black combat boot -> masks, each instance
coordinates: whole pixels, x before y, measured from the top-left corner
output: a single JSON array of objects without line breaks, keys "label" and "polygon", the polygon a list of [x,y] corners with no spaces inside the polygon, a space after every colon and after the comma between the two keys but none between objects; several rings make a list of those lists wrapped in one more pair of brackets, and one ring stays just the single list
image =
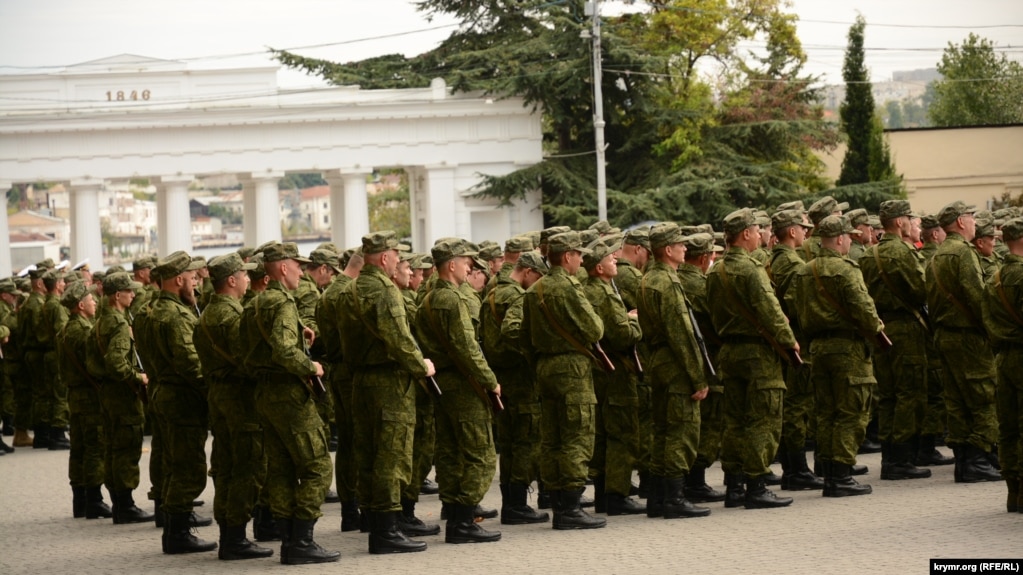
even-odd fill
[{"label": "black combat boot", "polygon": [[424,551],[428,546],[425,542],[409,539],[398,527],[398,518],[401,512],[370,512],[363,510],[362,515],[366,520],[370,529],[369,542],[369,553],[374,554],[384,554],[403,553]]},{"label": "black combat boot", "polygon": [[232,526],[219,525],[220,531],[220,538],[218,552],[218,560],[239,560],[265,558],[273,555],[273,549],[262,547],[246,538],[246,525]]},{"label": "black combat boot", "polygon": [[293,517],[291,538],[287,558],[281,557],[282,564],[295,565],[337,562],[341,554],[336,551],[328,551],[314,541],[314,527],[317,520],[301,520]]},{"label": "black combat boot", "polygon": [[66,435],[63,427],[49,427],[50,435],[50,440],[47,448],[54,451],[61,450],[71,450],[70,442]]},{"label": "black combat boot", "polygon": [[15,430],[13,423],[13,415],[4,413],[2,417],[2,436],[14,436]]},{"label": "black combat boot", "polygon": [[100,486],[85,487],[85,519],[112,518],[112,510],[104,500]]},{"label": "black combat boot", "polygon": [[787,451],[783,460],[783,465],[787,462],[788,468],[784,470],[782,489],[795,491],[823,489],[824,485],[824,481],[810,471],[805,451]]},{"label": "black combat boot", "polygon": [[253,533],[255,541],[262,542],[281,540],[276,523],[269,508],[265,506],[256,505],[253,509]]},{"label": "black combat boot", "polygon": [[616,516],[638,514],[646,514],[646,506],[630,497],[619,493],[609,492],[606,496],[607,505],[606,510],[607,516]]},{"label": "black combat boot", "polygon": [[918,437],[917,449],[914,464],[918,466],[926,466],[947,465],[955,463],[955,458],[946,456],[936,449],[936,435],[922,435]]},{"label": "black combat boot", "polygon": [[688,500],[695,503],[722,502],[725,498],[725,493],[714,489],[706,483],[705,474],[707,468],[701,465],[695,465],[686,477],[685,494]]},{"label": "black combat boot", "polygon": [[552,496],[546,489],[544,484],[541,480],[537,482],[538,489],[537,508],[541,510],[546,509],[552,509]]},{"label": "black combat boot", "polygon": [[960,476],[955,482],[970,483],[993,481],[1001,481],[1001,474],[991,464],[987,453],[981,449],[971,444],[966,444],[958,447],[963,461],[960,465]]},{"label": "black combat boot", "polygon": [[112,519],[114,524],[122,524],[141,523],[154,521],[154,515],[146,512],[137,507],[134,502],[131,489],[126,491],[111,492],[111,496],[113,504],[112,509]]},{"label": "black combat boot", "polygon": [[605,527],[607,523],[606,519],[591,516],[581,508],[580,501],[583,487],[566,491],[559,491],[557,499],[552,502],[556,505],[554,509],[553,530],[591,529]]},{"label": "black combat boot", "polygon": [[744,485],[744,479],[742,474],[733,474],[725,473],[725,480],[726,490],[725,494],[724,505],[727,508],[732,508],[743,507],[745,504],[746,491]]},{"label": "black combat boot", "polygon": [[360,531],[362,520],[357,500],[351,500],[342,503],[340,530],[343,532]]},{"label": "black combat boot", "polygon": [[1007,487],[1007,501],[1006,506],[1007,512],[1012,513],[1020,512],[1019,504],[1020,496],[1020,492],[1019,492],[1021,480],[1015,477],[1005,478],[1005,480]]},{"label": "black combat boot", "polygon": [[497,509],[488,508],[484,508],[481,504],[477,504],[473,510],[474,517],[484,519],[492,519],[498,517],[499,513]]},{"label": "black combat boot", "polygon": [[420,488],[420,494],[430,495],[434,495],[439,493],[439,488],[438,484],[428,478],[424,478]]},{"label": "black combat boot", "polygon": [[860,464],[854,464],[850,466],[850,474],[853,476],[859,476],[868,474],[869,470],[868,466]]},{"label": "black combat boot", "polygon": [[277,539],[281,540],[280,557],[281,564],[285,564],[290,554],[290,549],[292,537],[293,521],[291,518],[279,518],[275,520],[275,527],[277,534]]},{"label": "black combat boot", "polygon": [[332,489],[328,489],[324,497],[324,503],[332,504],[333,503],[340,503],[341,500],[340,497],[336,491]]},{"label": "black combat boot", "polygon": [[636,496],[642,499],[646,499],[649,495],[651,480],[649,471],[638,471],[639,483]]},{"label": "black combat boot", "polygon": [[600,475],[593,478],[594,494],[594,513],[607,513],[606,486],[606,475]]},{"label": "black combat boot", "polygon": [[445,542],[453,544],[494,542],[501,540],[501,533],[497,531],[487,531],[480,524],[475,522],[476,510],[478,506],[457,504],[451,503],[449,507],[449,516],[445,528]]},{"label": "black combat boot", "polygon": [[879,438],[879,428],[878,419],[875,414],[870,420],[865,430],[865,435],[858,452],[860,454],[880,453],[882,447]]},{"label": "black combat boot", "polygon": [[851,473],[851,466],[847,464],[832,461],[828,463],[829,474],[825,478],[826,484],[824,497],[842,497],[864,495],[872,493],[872,489],[870,485],[860,484],[853,479]]},{"label": "black combat boot", "polygon": [[911,462],[912,446],[910,443],[902,443],[896,444],[894,443],[889,445],[889,464],[886,470],[883,465],[881,479],[888,480],[918,479],[931,477],[931,472],[929,469],[917,467]]},{"label": "black combat boot", "polygon": [[212,518],[204,516],[198,514],[193,511],[188,513],[190,525],[193,527],[203,527],[212,525]]},{"label": "black combat boot", "polygon": [[50,438],[50,430],[48,425],[38,425],[33,428],[34,436],[33,434],[32,445],[33,449],[48,449]]},{"label": "black combat boot", "polygon": [[662,517],[666,519],[701,517],[706,516],[710,514],[710,509],[696,506],[686,499],[685,487],[686,479],[684,476],[679,478],[665,479],[664,483],[665,487],[665,494],[662,509]]},{"label": "black combat boot", "polygon": [[217,548],[217,542],[208,542],[199,538],[192,534],[191,518],[189,512],[184,513],[166,513],[162,542],[162,546],[164,554],[180,554],[212,551]]},{"label": "black combat boot", "polygon": [[398,526],[408,537],[429,536],[438,535],[440,532],[440,526],[435,524],[426,524],[415,515],[415,510],[416,502],[409,500],[401,499],[402,511],[399,515],[398,520]]},{"label": "black combat boot", "polygon": [[85,518],[86,498],[86,489],[83,487],[78,487],[72,486],[73,500],[73,518]]},{"label": "black combat boot", "polygon": [[0,455],[11,453],[15,451],[15,447],[8,445],[0,436]]},{"label": "black combat boot", "polygon": [[745,509],[758,509],[784,507],[790,505],[794,500],[789,497],[779,497],[767,487],[766,478],[765,474],[760,476],[746,479],[746,490],[744,504]]},{"label": "black combat boot", "polygon": [[892,449],[892,443],[885,441],[881,442],[882,450],[881,448],[882,459],[880,477],[883,480],[889,479],[889,469],[893,462]]},{"label": "black combat boot", "polygon": [[663,478],[652,474],[648,474],[645,479],[640,481],[646,485],[647,493],[646,513],[648,518],[657,518],[662,517],[665,497],[665,487]]},{"label": "black combat boot", "polygon": [[769,467],[769,471],[764,477],[766,485],[776,486],[780,486],[782,482],[782,477],[776,474]]},{"label": "black combat boot", "polygon": [[528,487],[526,485],[513,483],[502,487],[504,499],[501,511],[501,523],[508,525],[518,525],[548,522],[550,518],[548,513],[535,510],[528,505],[527,500]]},{"label": "black combat boot", "polygon": [[165,518],[164,513],[162,507],[162,499],[153,499],[154,507],[154,513],[155,527],[163,529],[165,526]]}]

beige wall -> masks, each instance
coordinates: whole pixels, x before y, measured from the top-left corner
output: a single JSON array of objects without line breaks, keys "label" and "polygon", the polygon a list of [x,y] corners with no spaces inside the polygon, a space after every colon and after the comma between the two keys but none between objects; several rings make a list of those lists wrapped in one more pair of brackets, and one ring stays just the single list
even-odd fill
[{"label": "beige wall", "polygon": [[[936,213],[943,206],[955,200],[963,200],[985,210],[993,198],[1000,198],[1003,192],[1007,191],[1016,196],[1023,192],[1023,126],[997,127],[901,130],[886,132],[896,170],[904,176],[908,196],[915,210],[926,213]],[[834,153],[821,156],[826,166],[826,178],[837,180],[845,150],[844,143]]]}]

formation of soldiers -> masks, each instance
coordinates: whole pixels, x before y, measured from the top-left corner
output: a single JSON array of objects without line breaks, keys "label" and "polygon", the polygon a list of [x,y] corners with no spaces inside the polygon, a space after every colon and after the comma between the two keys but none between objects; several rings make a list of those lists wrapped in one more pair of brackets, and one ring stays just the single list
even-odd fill
[{"label": "formation of soldiers", "polygon": [[[581,232],[560,226],[478,245],[459,238],[439,238],[428,255],[414,253],[390,232],[371,233],[348,251],[327,242],[303,257],[293,243],[273,242],[206,260],[178,252],[91,274],[86,264],[67,270],[47,260],[30,267],[26,277],[0,279],[4,430],[17,446],[68,451],[74,517],[111,518],[114,523],[158,523],[165,554],[217,551],[221,560],[271,557],[274,551],[257,543],[278,540],[284,564],[333,562],[340,554],[317,545],[313,531],[325,500],[341,502],[341,531],[367,532],[370,554],[418,552],[442,529],[415,516],[420,493],[440,493],[446,543],[498,542],[502,534],[480,523],[499,514],[480,505],[500,462],[501,524],[552,523],[554,530],[605,528],[608,516],[639,514],[665,519],[707,516],[709,501],[749,509],[786,507],[794,501],[771,490],[820,490],[825,497],[866,496],[873,488],[853,479],[867,470],[855,460],[875,419],[882,457],[881,480],[924,479],[931,465],[955,464],[955,482],[1006,481],[1008,512],[1023,512],[1023,219],[1017,211],[979,212],[959,201],[923,218],[904,200],[887,200],[875,217],[826,196],[805,210],[800,201],[782,205],[772,214],[742,208],[726,216],[719,228],[660,223],[623,232],[602,221]],[[145,433],[152,433],[149,475],[155,514],[134,504]],[[194,512],[209,475],[214,481],[213,519]],[[725,475],[724,493],[707,484],[705,470],[719,459]],[[200,539],[195,529],[217,522],[220,543]],[[204,446],[211,430],[214,448],[208,462]],[[950,459],[935,448],[943,441],[955,454]],[[582,496],[588,482],[595,486],[593,502]],[[539,509],[528,503],[535,482]],[[780,478],[769,466],[780,459]]]}]

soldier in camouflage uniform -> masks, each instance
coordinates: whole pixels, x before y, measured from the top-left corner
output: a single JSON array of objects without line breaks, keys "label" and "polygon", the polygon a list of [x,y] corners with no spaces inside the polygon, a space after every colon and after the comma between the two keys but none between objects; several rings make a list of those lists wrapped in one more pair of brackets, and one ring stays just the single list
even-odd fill
[{"label": "soldier in camouflage uniform", "polygon": [[506,240],[501,265],[499,269],[493,273],[485,289],[485,294],[488,295],[496,287],[500,280],[507,280],[514,269],[516,264],[522,253],[534,251],[534,246],[532,240],[526,236],[517,236]]},{"label": "soldier in camouflage uniform", "polygon": [[[41,266],[41,261],[35,270],[30,271],[31,291],[28,297],[20,307],[17,314],[18,322],[16,333],[19,339],[18,345],[22,352],[22,365],[21,370],[24,375],[15,382],[16,424],[19,434],[15,436],[14,447],[31,446],[35,448],[48,448],[50,431],[48,423],[44,418],[45,406],[40,398],[44,393],[47,386],[44,377],[43,357],[46,350],[40,339],[42,332],[42,311],[46,295],[46,289],[42,278],[48,269]],[[30,427],[36,432],[29,443],[27,433],[20,435]],[[48,412],[45,417],[48,421]]]},{"label": "soldier in camouflage uniform", "polygon": [[282,542],[280,556],[281,564],[303,564],[333,562],[339,559],[340,553],[323,549],[314,539],[314,525],[321,514],[320,507],[332,479],[332,469],[324,426],[316,410],[311,378],[323,376],[323,367],[309,358],[306,346],[314,337],[311,329],[301,327],[297,306],[291,292],[297,288],[301,274],[300,264],[310,261],[299,256],[295,243],[274,243],[263,250],[264,269],[271,280],[265,290],[256,297],[251,308],[244,308],[240,328],[247,352],[243,366],[256,381],[255,402],[264,430],[264,449],[267,455],[266,485],[271,510],[278,523],[278,531]]},{"label": "soldier in camouflage uniform", "polygon": [[685,237],[675,223],[662,223],[652,227],[648,233],[654,260],[647,265],[638,291],[638,314],[643,335],[648,351],[644,373],[651,386],[654,433],[651,448],[650,474],[652,483],[647,499],[647,516],[670,518],[707,516],[711,510],[695,506],[685,497],[686,476],[692,467],[697,454],[701,416],[699,402],[708,397],[709,388],[705,378],[703,361],[688,311],[690,304],[686,297],[677,271],[685,256]]},{"label": "soldier in camouflage uniform", "polygon": [[857,452],[864,438],[873,388],[876,383],[872,370],[871,349],[866,339],[875,339],[883,329],[856,263],[844,257],[852,244],[849,235],[859,233],[843,216],[829,216],[822,219],[814,231],[821,240],[821,248],[816,258],[799,269],[786,296],[787,302],[795,311],[801,327],[810,339],[812,359],[811,372],[816,394],[818,459],[825,476],[824,497],[840,497],[870,494],[871,486],[858,484],[851,475]]},{"label": "soldier in camouflage uniform", "polygon": [[104,279],[107,304],[100,308],[99,316],[90,331],[86,354],[86,366],[90,376],[100,382],[100,400],[103,412],[105,483],[111,495],[113,520],[115,524],[148,522],[154,520],[154,515],[144,512],[135,505],[132,495],[140,480],[139,460],[142,452],[144,418],[142,401],[146,393],[147,375],[139,371],[135,358],[133,337],[125,313],[134,297],[134,290],[141,287],[124,272],[107,275]]},{"label": "soldier in camouflage uniform", "polygon": [[766,211],[760,210],[755,211],[755,220],[760,230],[760,242],[756,249],[750,252],[750,256],[756,261],[769,270],[769,266],[771,259],[771,243],[773,238],[771,218]]},{"label": "soldier in camouflage uniform", "polygon": [[937,217],[947,235],[935,254],[926,272],[927,300],[932,322],[936,329],[935,342],[945,367],[944,389],[949,431],[947,442],[953,450],[956,461],[955,482],[999,481],[1001,477],[989,460],[989,455],[998,439],[995,399],[995,364],[986,329],[989,303],[985,297],[979,258],[969,243],[974,237],[976,225],[973,207],[957,201],[942,208]]},{"label": "soldier in camouflage uniform", "polygon": [[[825,217],[829,215],[842,215],[843,211],[848,210],[849,206],[848,202],[837,202],[832,196],[825,196],[810,206],[806,212],[812,224],[817,225]],[[815,257],[820,248],[820,238],[814,234],[805,240],[799,252],[804,261],[810,261]]]},{"label": "soldier in camouflage uniform", "polygon": [[874,371],[877,381],[879,436],[883,444],[881,479],[890,480],[925,478],[931,476],[930,470],[918,468],[913,463],[916,458],[916,446],[921,430],[927,395],[926,341],[929,337],[929,328],[924,318],[926,302],[922,256],[903,237],[909,235],[914,215],[906,200],[889,200],[881,204],[880,216],[886,228],[882,240],[865,252],[858,262],[869,293],[894,345],[893,351],[873,358]]},{"label": "soldier in camouflage uniform", "polygon": [[[0,402],[3,406],[3,433],[9,435],[14,425],[14,416],[17,408],[15,398],[14,384],[21,376],[21,355],[18,343],[16,306],[20,292],[11,277],[0,281],[0,324],[8,330],[7,340],[0,345],[4,355],[4,360],[0,366],[1,371],[0,378]],[[16,438],[23,436],[25,442],[32,444],[27,434],[21,428],[13,430]],[[6,453],[14,452],[15,446],[9,446],[0,439],[0,449]]]},{"label": "soldier in camouflage uniform", "polygon": [[[545,522],[549,520],[549,514],[535,511],[527,502],[527,492],[533,481],[539,478],[540,413],[541,409],[535,378],[535,369],[521,351],[521,332],[522,304],[525,291],[548,272],[549,268],[535,251],[516,252],[516,262],[507,276],[498,275],[496,284],[486,297],[481,317],[482,350],[498,380],[502,382],[502,398],[506,408],[497,418],[500,461],[500,485],[502,496],[501,523],[514,525]],[[532,246],[529,238],[511,238],[506,245],[506,254],[508,247]]]},{"label": "soldier in camouflage uniform", "polygon": [[586,246],[593,252],[583,256],[583,265],[589,276],[583,283],[583,291],[605,328],[600,344],[615,368],[611,373],[594,365],[593,372],[594,387],[597,398],[596,430],[594,454],[589,466],[596,472],[594,479],[596,512],[606,512],[609,516],[645,513],[646,507],[630,498],[632,472],[639,446],[638,399],[636,388],[639,366],[635,364],[633,352],[641,336],[637,312],[627,310],[613,283],[617,274],[616,256],[622,245],[621,236],[608,235]]},{"label": "soldier in camouflage uniform", "polygon": [[1002,225],[1003,240],[1009,252],[1005,257],[1005,262],[987,288],[990,310],[989,333],[996,353],[997,383],[997,410],[999,421],[999,452],[1002,476],[1007,485],[1007,500],[1006,507],[1008,512],[1023,512],[1023,219],[1010,219]]},{"label": "soldier in camouflage uniform", "polygon": [[978,257],[982,272],[982,279],[984,283],[989,283],[1000,266],[1000,258],[995,252],[996,221],[990,211],[975,213],[975,236],[970,242]]},{"label": "soldier in camouflage uniform", "polygon": [[159,261],[152,272],[160,277],[161,289],[151,302],[147,321],[139,331],[147,362],[146,366],[157,384],[151,396],[151,411],[155,416],[163,441],[163,480],[159,509],[164,514],[163,551],[169,554],[209,551],[216,548],[216,543],[203,541],[191,534],[190,527],[212,524],[212,520],[193,514],[193,502],[205,489],[207,481],[207,465],[205,447],[209,427],[208,418],[207,389],[193,342],[194,329],[198,319],[193,311],[198,268],[205,267],[205,261],[194,260],[181,250]]},{"label": "soldier in camouflage uniform", "polygon": [[66,285],[63,272],[58,270],[51,270],[44,275],[43,280],[47,295],[42,311],[41,332],[38,339],[46,348],[43,354],[43,376],[46,386],[44,390],[33,390],[39,392],[35,398],[37,410],[41,410],[45,421],[49,422],[49,450],[70,449],[70,444],[64,432],[68,422],[67,387],[63,381],[58,367],[57,344],[57,336],[68,319],[68,310],[59,302]]},{"label": "soldier in camouflage uniform", "polygon": [[[926,341],[928,393],[924,419],[921,428],[921,438],[915,462],[916,465],[944,465],[954,463],[954,458],[945,456],[935,448],[935,444],[943,444],[946,431],[946,412],[944,398],[944,366],[932,335]],[[921,217],[921,240],[924,244],[920,250],[925,270],[929,267],[931,259],[946,236],[935,215]]]},{"label": "soldier in camouflage uniform", "polygon": [[862,256],[867,253],[869,246],[873,245],[874,231],[870,221],[870,215],[866,209],[858,208],[849,211],[844,214],[854,228],[860,231],[860,235],[852,237],[852,242],[847,258],[858,263]]},{"label": "soldier in camouflage uniform", "polygon": [[708,275],[707,292],[714,329],[723,344],[718,359],[721,369],[720,378],[725,391],[725,430],[721,453],[722,468],[726,475],[726,507],[744,506],[748,509],[779,507],[791,504],[792,498],[780,498],[767,488],[766,479],[770,471],[769,464],[777,451],[781,430],[785,387],[780,350],[798,350],[799,346],[782,311],[763,266],[749,256],[759,243],[759,229],[755,218],[748,208],[729,213],[722,224],[728,249]]},{"label": "soldier in camouflage uniform", "polygon": [[460,288],[467,283],[476,253],[471,244],[463,240],[456,239],[438,242],[431,250],[438,279],[433,289],[423,298],[417,315],[415,330],[426,354],[433,359],[437,368],[437,381],[443,393],[436,401],[436,467],[441,501],[447,508],[446,543],[492,542],[500,539],[500,532],[485,530],[474,521],[476,507],[482,499],[495,473],[496,459],[491,429],[492,422],[489,401],[485,402],[479,394],[485,392],[500,394],[500,385],[484,359],[477,340],[471,314],[476,294],[466,295]]},{"label": "soldier in camouflage uniform", "polygon": [[262,439],[263,433],[255,407],[254,388],[245,378],[242,368],[245,353],[239,328],[243,309],[239,300],[249,286],[247,271],[256,269],[256,263],[244,263],[238,253],[232,253],[210,259],[208,267],[215,292],[203,312],[193,333],[194,346],[200,361],[203,378],[208,388],[209,420],[214,439],[211,460],[215,490],[214,515],[220,530],[218,558],[222,560],[236,560],[269,557],[274,551],[259,546],[247,539],[246,529],[266,473],[266,467]]},{"label": "soldier in camouflage uniform", "polygon": [[143,256],[136,259],[132,265],[133,280],[143,285],[137,292],[131,306],[128,311],[130,323],[134,323],[133,318],[139,315],[142,309],[147,306],[150,301],[158,292],[160,288],[151,275],[152,268],[156,266],[157,258],[150,256]]},{"label": "soldier in camouflage uniform", "polygon": [[73,517],[112,518],[111,510],[104,501],[100,488],[105,477],[104,464],[103,418],[99,394],[99,382],[91,377],[86,368],[86,351],[93,319],[96,313],[96,303],[90,289],[81,280],[67,286],[60,302],[69,310],[70,317],[57,337],[59,367],[68,389],[68,400],[70,412],[71,446],[69,457],[69,478],[73,493]]},{"label": "soldier in camouflage uniform", "polygon": [[422,355],[410,331],[401,293],[390,278],[397,266],[399,244],[393,231],[370,233],[362,238],[364,266],[358,276],[342,292],[337,306],[343,358],[354,374],[353,402],[355,459],[359,471],[358,486],[360,504],[369,515],[369,550],[375,554],[424,551],[427,543],[408,539],[397,526],[401,510],[401,492],[411,479],[412,451],[415,421],[415,380],[434,374],[433,364]]},{"label": "soldier in camouflage uniform", "polygon": [[537,384],[541,399],[541,476],[550,495],[554,511],[553,529],[584,529],[605,527],[606,519],[592,517],[581,509],[580,499],[585,486],[588,463],[593,453],[595,404],[592,376],[592,346],[603,337],[603,324],[585,297],[575,275],[581,265],[583,254],[589,252],[581,243],[578,232],[564,232],[547,237],[547,258],[552,271],[531,287],[524,296],[522,325],[524,341],[528,336],[528,354],[535,359]]}]

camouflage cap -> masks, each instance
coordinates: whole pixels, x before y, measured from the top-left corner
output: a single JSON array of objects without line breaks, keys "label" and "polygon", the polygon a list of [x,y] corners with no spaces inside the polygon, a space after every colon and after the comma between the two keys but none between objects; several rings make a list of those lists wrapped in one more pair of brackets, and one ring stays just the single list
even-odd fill
[{"label": "camouflage cap", "polygon": [[19,291],[16,283],[13,278],[5,278],[0,281],[0,293],[5,293],[14,294]]},{"label": "camouflage cap", "polygon": [[804,211],[796,209],[786,209],[775,212],[772,216],[772,227],[777,230],[789,227],[794,225],[798,225],[811,230],[814,226],[804,220]]},{"label": "camouflage cap", "polygon": [[614,227],[606,220],[601,220],[589,226],[588,229],[595,231],[600,235],[619,233],[621,230],[618,228]]},{"label": "camouflage cap", "polygon": [[433,262],[432,257],[426,254],[416,253],[410,265],[411,269],[429,269],[433,267]]},{"label": "camouflage cap", "polygon": [[479,254],[480,260],[489,261],[503,257],[504,252],[498,244],[492,245],[480,248]]},{"label": "camouflage cap", "polygon": [[322,265],[328,265],[337,273],[341,273],[339,258],[337,252],[322,247],[318,247],[311,252],[309,256],[310,263],[317,266]]},{"label": "camouflage cap", "polygon": [[712,234],[702,232],[686,236],[683,242],[686,248],[686,257],[694,257],[709,253],[723,252],[725,250],[716,244]]},{"label": "camouflage cap", "polygon": [[248,272],[250,279],[258,279],[264,277],[266,273],[263,257],[263,253],[255,253],[250,259],[249,263],[253,264],[254,268]]},{"label": "camouflage cap", "polygon": [[342,251],[338,246],[332,242],[328,241],[320,244],[314,249],[319,250],[326,250],[339,255]]},{"label": "camouflage cap", "polygon": [[671,222],[664,222],[653,225],[649,232],[649,241],[651,248],[655,250],[672,245],[683,243],[685,236],[678,224]]},{"label": "camouflage cap", "polygon": [[805,213],[805,208],[803,203],[801,200],[799,200],[779,204],[775,211],[794,210],[798,210]]},{"label": "camouflage cap", "polygon": [[37,269],[47,270],[52,269],[56,267],[56,265],[52,258],[46,258],[35,264]]},{"label": "camouflage cap", "polygon": [[290,259],[302,264],[311,263],[309,259],[300,255],[297,244],[293,242],[287,242],[283,243],[276,243],[267,247],[263,251],[263,257],[264,265],[267,264]]},{"label": "camouflage cap", "polygon": [[256,254],[262,253],[269,247],[276,244],[281,243],[276,240],[272,240],[262,244],[255,249]]},{"label": "camouflage cap", "polygon": [[925,230],[930,229],[941,227],[940,223],[938,219],[937,215],[925,215],[921,217],[921,228]]},{"label": "camouflage cap", "polygon": [[394,231],[387,230],[368,234],[362,237],[362,248],[365,255],[380,253],[390,250],[396,250],[409,249],[399,242]]},{"label": "camouflage cap", "polygon": [[243,260],[251,258],[255,255],[255,249],[247,246],[243,246],[236,251]]},{"label": "camouflage cap", "polygon": [[755,213],[755,223],[762,228],[772,227],[772,222],[770,217],[766,211],[762,210],[756,210]]},{"label": "camouflage cap", "polygon": [[609,244],[605,243],[600,237],[589,244],[588,243],[587,248],[591,252],[583,255],[582,264],[585,269],[590,270],[596,267],[604,258],[620,249],[622,245],[620,241]]},{"label": "camouflage cap", "polygon": [[251,262],[246,263],[236,251],[228,254],[217,256],[211,259],[208,264],[210,279],[214,282],[219,282],[241,271],[251,271],[256,269],[257,265]]},{"label": "camouflage cap", "polygon": [[588,245],[599,238],[600,234],[594,230],[582,230],[578,232],[581,241],[584,246]]},{"label": "camouflage cap", "polygon": [[816,224],[825,217],[837,211],[843,211],[849,209],[849,205],[846,201],[840,203],[831,196],[826,196],[813,203],[808,210],[808,214],[812,222]]},{"label": "camouflage cap", "polygon": [[1010,242],[1008,241],[1013,241],[1023,238],[1023,218],[1015,218],[1004,222],[1001,229],[1003,237],[1003,241]]},{"label": "camouflage cap", "polygon": [[541,275],[546,275],[550,269],[548,265],[540,254],[534,251],[523,252],[516,264],[519,267],[531,269],[540,274]]},{"label": "camouflage cap", "polygon": [[410,267],[412,266],[412,262],[419,256],[415,253],[410,251],[399,251],[399,262],[410,262]]},{"label": "camouflage cap", "polygon": [[878,215],[869,215],[867,224],[875,230],[879,230],[884,229],[880,219]]},{"label": "camouflage cap", "polygon": [[993,214],[996,220],[1001,220],[1006,221],[1015,218],[1016,216],[1015,210],[1010,207],[999,209],[994,211]]},{"label": "camouflage cap", "polygon": [[869,214],[866,209],[858,208],[850,211],[844,214],[852,226],[866,225],[868,224]]},{"label": "camouflage cap", "polygon": [[550,238],[555,235],[571,231],[571,228],[567,226],[555,226],[544,229],[540,233],[540,238],[539,245],[547,244]]},{"label": "camouflage cap", "polygon": [[[105,294],[110,295],[118,291],[133,291],[142,287],[142,283],[133,281],[129,275],[125,272],[116,272],[114,273],[108,273],[103,280],[103,288]],[[174,274],[168,277],[173,277],[178,274]]]},{"label": "camouflage cap", "polygon": [[[106,273],[105,271],[98,271],[92,273],[92,279],[94,284],[102,284],[105,277]],[[151,274],[151,279],[154,281],[158,281],[159,278]]]},{"label": "camouflage cap", "polygon": [[38,279],[42,279],[49,269],[47,268],[41,268],[36,265],[31,265],[27,270],[27,276],[33,280]]},{"label": "camouflage cap", "polygon": [[829,238],[847,234],[852,235],[862,235],[861,231],[852,226],[847,217],[843,216],[828,215],[821,220],[817,225],[814,233],[820,237]]},{"label": "camouflage cap", "polygon": [[61,270],[53,269],[49,269],[44,272],[43,277],[44,281],[50,282],[54,282],[65,277],[65,273]]},{"label": "camouflage cap", "polygon": [[145,269],[150,269],[156,266],[157,262],[157,258],[150,255],[144,255],[135,259],[132,263],[132,270],[137,271]]},{"label": "camouflage cap", "polygon": [[428,267],[423,269],[428,269],[434,266],[435,262],[431,254],[424,254],[422,257],[422,261],[423,265],[427,265]]},{"label": "camouflage cap", "polygon": [[579,233],[574,231],[568,231],[551,236],[548,240],[548,253],[562,253],[570,251],[577,251],[584,255],[590,252],[589,248],[584,247]]},{"label": "camouflage cap", "polygon": [[90,294],[95,293],[96,288],[92,286],[87,287],[83,281],[76,281],[67,285],[60,299],[61,304],[70,309],[76,307],[80,301]]},{"label": "camouflage cap", "polygon": [[463,256],[475,259],[479,253],[474,249],[475,245],[465,240],[458,238],[447,238],[439,241],[431,248],[431,255],[435,263],[439,265],[444,263],[454,258]]},{"label": "camouflage cap", "polygon": [[538,230],[533,230],[531,231],[525,232],[520,235],[531,239],[534,249],[538,248],[540,245],[542,232]]},{"label": "camouflage cap", "polygon": [[976,223],[975,228],[975,238],[990,237],[994,237],[996,229],[996,220],[991,212],[987,210],[975,213],[975,219]]},{"label": "camouflage cap", "polygon": [[126,272],[126,270],[123,266],[119,265],[115,265],[108,267],[105,271],[106,274],[121,272]]},{"label": "camouflage cap", "polygon": [[939,212],[937,216],[939,225],[943,227],[948,226],[955,222],[960,217],[969,214],[974,214],[977,207],[968,205],[965,202],[957,200],[943,207]]},{"label": "camouflage cap", "polygon": [[651,249],[649,234],[650,228],[649,226],[640,226],[625,233],[623,243],[625,244],[642,246],[648,250]]},{"label": "camouflage cap", "polygon": [[534,249],[534,245],[532,239],[527,236],[515,236],[505,241],[504,251],[508,253],[520,253],[530,251]]},{"label": "camouflage cap", "polygon": [[905,216],[910,217],[920,217],[913,212],[909,201],[905,200],[887,200],[881,203],[879,211],[879,217],[882,223],[896,218]]},{"label": "camouflage cap", "polygon": [[728,235],[736,235],[748,228],[757,224],[755,213],[750,208],[743,208],[732,212],[725,217],[723,221],[723,230]]},{"label": "camouflage cap", "polygon": [[[205,259],[200,261],[192,258],[184,251],[177,251],[158,261],[156,266],[152,270],[158,277],[164,280],[172,278],[187,271],[193,271],[205,266]],[[108,268],[107,273],[107,279],[110,278],[112,268]],[[125,270],[121,269],[112,273],[118,273]]]}]

